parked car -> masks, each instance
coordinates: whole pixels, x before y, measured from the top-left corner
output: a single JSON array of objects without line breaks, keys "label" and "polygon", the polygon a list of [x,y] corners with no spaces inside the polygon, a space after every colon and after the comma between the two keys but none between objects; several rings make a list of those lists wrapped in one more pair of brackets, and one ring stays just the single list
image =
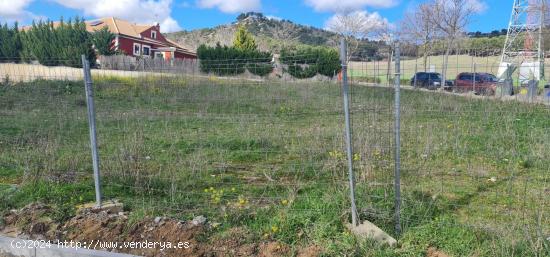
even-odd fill
[{"label": "parked car", "polygon": [[495,75],[488,73],[469,73],[461,73],[457,75],[456,79],[454,84],[453,91],[458,92],[469,92],[473,91],[475,94],[486,95],[494,95],[496,91],[498,80]]},{"label": "parked car", "polygon": [[411,79],[411,86],[418,88],[425,88],[429,89],[434,90],[441,87],[441,74],[433,72],[417,72]]}]

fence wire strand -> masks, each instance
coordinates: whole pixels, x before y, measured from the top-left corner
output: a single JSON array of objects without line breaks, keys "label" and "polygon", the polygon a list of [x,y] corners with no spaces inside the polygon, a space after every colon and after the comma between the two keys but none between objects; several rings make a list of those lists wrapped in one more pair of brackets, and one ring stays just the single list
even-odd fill
[{"label": "fence wire strand", "polygon": [[[100,64],[91,70],[94,91],[103,199],[119,199],[132,210],[140,210],[148,215],[187,217],[202,215],[222,219],[227,215],[269,213],[279,207],[291,213],[316,214],[337,210],[341,221],[350,222],[349,199],[342,87],[336,70],[333,78],[318,76],[309,79],[297,79],[288,74],[290,66],[259,59],[210,62],[211,73],[201,72],[201,61],[190,60],[163,63],[153,60],[136,61],[125,57],[100,58]],[[498,52],[464,49],[451,54],[446,70],[448,81],[414,79],[421,73],[441,74],[443,56],[429,56],[424,67],[422,54],[405,51],[401,58],[400,71],[395,71],[395,61],[372,56],[351,56],[349,64],[351,130],[358,219],[370,221],[394,236],[399,233],[395,228],[394,175],[396,150],[401,154],[401,198],[400,218],[403,237],[423,236],[418,231],[428,226],[445,229],[449,232],[490,235],[493,256],[506,256],[518,245],[525,245],[530,253],[540,256],[549,246],[542,241],[550,235],[550,172],[550,97],[543,81],[538,82],[535,95],[531,95],[516,71],[513,75],[513,95],[499,94],[503,82],[490,76],[498,71]],[[0,130],[0,167],[13,167],[17,174],[12,183],[43,180],[55,183],[78,184],[83,202],[93,200],[92,166],[87,128],[86,107],[81,64],[76,63],[65,66],[48,66],[48,62],[28,63],[18,60],[0,60]],[[395,102],[393,75],[401,73],[400,149],[396,149],[394,120]],[[236,76],[231,71],[244,63],[254,66],[274,65],[274,71],[265,77],[245,72]],[[319,60],[314,56],[295,56],[297,67],[315,64]],[[66,63],[63,59],[52,63]]]}]

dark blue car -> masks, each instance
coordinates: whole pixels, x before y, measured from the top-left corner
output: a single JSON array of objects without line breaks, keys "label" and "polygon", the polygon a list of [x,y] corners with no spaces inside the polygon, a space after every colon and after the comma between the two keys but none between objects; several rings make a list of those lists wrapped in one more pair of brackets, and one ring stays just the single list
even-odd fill
[{"label": "dark blue car", "polygon": [[[417,88],[425,88],[433,90],[440,88],[442,85],[441,81],[442,79],[440,74],[435,72],[417,72],[411,79],[411,86]],[[443,86],[445,90],[450,90],[453,88],[453,84],[454,84],[452,80],[446,80],[445,84]]]},{"label": "dark blue car", "polygon": [[441,74],[434,72],[417,72],[411,79],[411,86],[415,87],[416,88],[426,88],[432,90],[433,90],[437,89],[441,87]]}]

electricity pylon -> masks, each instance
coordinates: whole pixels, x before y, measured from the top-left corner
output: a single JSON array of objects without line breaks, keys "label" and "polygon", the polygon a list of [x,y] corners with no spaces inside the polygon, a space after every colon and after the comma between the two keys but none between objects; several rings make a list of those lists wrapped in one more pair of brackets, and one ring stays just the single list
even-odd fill
[{"label": "electricity pylon", "polygon": [[519,79],[522,84],[530,80],[540,80],[544,78],[544,63],[543,34],[546,6],[546,0],[514,0],[513,6],[506,39],[502,54],[498,73],[498,77],[502,79],[510,79],[511,74],[519,67]]}]

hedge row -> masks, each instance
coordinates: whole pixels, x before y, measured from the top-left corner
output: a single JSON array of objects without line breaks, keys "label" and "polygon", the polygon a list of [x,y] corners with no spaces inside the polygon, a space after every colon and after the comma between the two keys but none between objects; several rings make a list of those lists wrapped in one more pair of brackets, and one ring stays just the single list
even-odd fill
[{"label": "hedge row", "polygon": [[[6,24],[0,27],[0,61],[16,61],[21,60],[25,62],[33,61],[37,61],[43,65],[52,66],[62,65],[74,67],[81,67],[81,55],[84,54],[93,65],[95,62],[95,52],[93,45],[101,45],[109,47],[114,36],[110,32],[105,31],[94,33],[90,33],[86,30],[86,26],[83,19],[76,18],[67,22],[61,21],[55,24],[51,21],[34,23],[30,27],[22,30],[19,29],[17,23],[11,28]],[[110,54],[103,51],[101,54]]]},{"label": "hedge row", "polygon": [[296,78],[310,78],[318,74],[331,77],[339,73],[341,69],[341,65],[338,52],[335,49],[323,47],[317,47],[303,46],[290,49],[282,49],[281,54],[280,61],[287,66],[286,71]]},{"label": "hedge row", "polygon": [[[244,50],[218,44],[214,47],[210,47],[202,44],[197,50],[197,54],[200,61],[200,68],[202,72],[220,75],[235,75],[244,73],[247,70],[253,74],[261,76],[265,76],[273,71],[272,54],[268,52],[263,52],[256,50]],[[283,49],[281,52],[280,61],[285,67],[285,71],[292,75],[293,77],[301,79],[313,77],[318,74],[332,77],[337,74],[341,70],[341,66],[338,52],[334,49],[322,47],[312,47],[304,46],[299,48]]]},{"label": "hedge row", "polygon": [[218,44],[214,47],[210,47],[202,44],[197,50],[197,54],[200,61],[200,68],[202,72],[220,75],[235,75],[244,73],[246,69],[253,74],[261,76],[267,75],[273,71],[272,58],[272,54],[268,52],[263,52],[256,50],[242,50],[234,47],[222,46]]}]

